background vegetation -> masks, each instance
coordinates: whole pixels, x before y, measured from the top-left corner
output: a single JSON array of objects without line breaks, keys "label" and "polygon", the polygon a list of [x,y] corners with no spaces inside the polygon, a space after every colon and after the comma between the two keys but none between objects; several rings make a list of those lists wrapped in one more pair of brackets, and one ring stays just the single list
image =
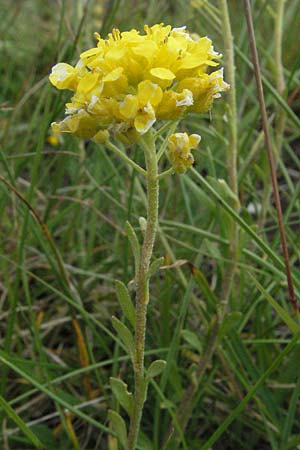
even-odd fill
[{"label": "background vegetation", "polygon": [[[129,219],[138,228],[138,218],[145,214],[144,187],[138,177],[114,155],[102,147],[67,136],[56,142],[49,130],[50,123],[62,116],[67,94],[57,92],[48,82],[49,69],[58,61],[76,62],[81,51],[94,45],[93,32],[98,31],[104,37],[114,26],[124,30],[162,22],[177,26],[186,25],[191,32],[209,36],[218,51],[224,52],[223,18],[217,1],[193,0],[160,1],[0,0],[0,107],[1,165],[0,208],[1,213],[0,298],[1,309],[0,446],[4,449],[118,449],[117,441],[102,429],[108,426],[107,409],[116,407],[109,384],[109,377],[121,375],[131,385],[128,358],[112,332],[111,315],[121,316],[114,289],[115,278],[130,282],[133,274],[133,260],[124,231],[125,221]],[[176,437],[166,448],[192,450],[248,450],[261,449],[284,450],[300,448],[299,406],[300,378],[299,366],[300,350],[298,339],[300,327],[289,303],[275,210],[270,192],[270,179],[253,74],[250,61],[249,41],[242,1],[228,0],[235,45],[238,148],[238,182],[240,207],[222,180],[228,180],[226,156],[231,120],[228,114],[228,93],[216,103],[212,114],[188,116],[180,129],[202,134],[202,144],[195,153],[195,170],[183,176],[175,175],[162,180],[160,207],[160,228],[155,254],[165,256],[166,266],[153,280],[147,335],[147,361],[157,358],[168,360],[165,372],[151,384],[142,424],[142,434],[139,449],[161,450],[173,421]],[[299,194],[300,190],[299,111],[300,62],[298,33],[300,21],[299,0],[286,1],[283,22],[278,24],[279,1],[253,0],[252,7],[272,138],[278,157],[278,177],[284,212],[284,220],[297,296],[299,287]],[[231,246],[235,227],[239,230],[234,281],[227,290],[226,279],[232,260]],[[182,433],[183,421],[175,422],[186,390],[191,387],[193,393],[188,412],[186,429]],[[75,309],[89,356],[79,355],[81,337],[72,324],[70,305]],[[227,315],[220,323],[218,313],[228,289]],[[277,77],[282,63],[286,89],[280,93]],[[130,152],[139,160],[139,148],[130,148]],[[278,45],[282,46],[282,61],[278,60]]]}]

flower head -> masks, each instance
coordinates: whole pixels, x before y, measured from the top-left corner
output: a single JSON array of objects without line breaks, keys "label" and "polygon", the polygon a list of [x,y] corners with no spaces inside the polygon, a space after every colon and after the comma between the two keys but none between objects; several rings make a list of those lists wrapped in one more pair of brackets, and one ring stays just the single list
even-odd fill
[{"label": "flower head", "polygon": [[201,38],[190,35],[184,27],[172,29],[169,25],[158,24],[151,27],[144,26],[145,33],[141,34],[136,30],[124,32],[114,29],[107,39],[103,39],[96,32],[97,46],[82,53],[75,67],[65,63],[59,63],[53,67],[49,78],[52,84],[59,89],[67,89],[74,92],[70,102],[66,104],[66,118],[59,123],[53,123],[53,131],[72,133],[80,137],[91,138],[113,134],[129,138],[140,136],[145,133],[159,120],[173,120],[179,118],[188,111],[204,112],[210,108],[215,98],[219,97],[221,92],[227,90],[229,86],[223,80],[222,70],[212,71],[220,57],[213,49],[211,41],[206,37]]},{"label": "flower head", "polygon": [[194,162],[194,158],[191,152],[191,149],[196,148],[200,142],[201,136],[197,134],[193,134],[189,136],[187,133],[175,133],[170,136],[168,140],[168,156],[171,163],[175,172],[181,174],[185,172]]}]

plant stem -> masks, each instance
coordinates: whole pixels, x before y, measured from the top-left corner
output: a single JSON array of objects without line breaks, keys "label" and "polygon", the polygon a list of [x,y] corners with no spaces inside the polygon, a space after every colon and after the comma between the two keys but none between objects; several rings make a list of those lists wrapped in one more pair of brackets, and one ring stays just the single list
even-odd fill
[{"label": "plant stem", "polygon": [[144,240],[142,247],[140,263],[136,276],[137,291],[136,302],[135,350],[134,373],[135,380],[134,407],[131,419],[128,440],[128,450],[135,450],[137,442],[142,414],[143,407],[146,397],[146,393],[147,387],[144,374],[144,360],[145,340],[147,305],[149,301],[149,267],[156,235],[158,223],[158,204],[159,192],[158,169],[157,159],[154,140],[152,135],[148,133],[141,142],[145,154],[147,175],[147,223]]},{"label": "plant stem", "polygon": [[105,146],[115,153],[119,157],[124,161],[144,176],[146,176],[146,171],[131,159],[124,153],[115,145],[112,142],[108,141],[106,143],[105,141]]},{"label": "plant stem", "polygon": [[[284,96],[285,88],[285,83],[282,59],[282,38],[283,30],[284,8],[285,0],[277,0],[277,5],[275,17],[275,28],[274,32],[275,50],[274,56],[276,69],[276,88],[279,95],[286,101]],[[281,152],[286,120],[286,113],[281,105],[277,105],[274,130],[275,128],[275,141],[274,154],[275,166],[277,167]],[[261,214],[259,218],[259,228],[261,231],[264,225],[270,204],[270,200],[272,192],[272,187],[267,180],[266,180],[262,202],[262,207]]]},{"label": "plant stem", "polygon": [[219,0],[219,5],[222,17],[224,36],[224,42],[225,52],[224,62],[226,79],[230,85],[230,89],[228,93],[228,99],[229,107],[228,111],[229,117],[229,130],[230,134],[229,139],[229,143],[227,149],[227,160],[228,184],[235,195],[239,194],[238,193],[237,168],[236,160],[237,162],[237,122],[236,99],[235,72],[234,49],[229,13],[228,9],[227,0]]},{"label": "plant stem", "polygon": [[[219,5],[221,13],[224,33],[225,60],[225,68],[226,78],[231,86],[228,95],[229,137],[226,152],[228,183],[236,198],[232,206],[237,213],[239,209],[238,190],[237,163],[237,119],[236,96],[235,70],[234,51],[234,46],[227,0],[219,0]],[[228,265],[222,287],[222,298],[224,306],[222,314],[225,315],[228,308],[228,303],[229,297],[233,284],[237,261],[238,241],[238,226],[236,222],[232,220],[229,239],[230,240],[229,257],[232,262]]]},{"label": "plant stem", "polygon": [[[277,71],[276,76],[276,85],[277,91],[280,96],[284,96],[285,88],[285,83],[283,66],[282,59],[282,42],[283,28],[284,10],[284,6],[285,0],[277,0],[277,7],[275,25],[275,62]],[[276,157],[279,158],[281,150],[286,118],[286,114],[284,110],[281,106],[278,106],[277,113],[275,129],[276,127],[276,147],[277,153]]]}]

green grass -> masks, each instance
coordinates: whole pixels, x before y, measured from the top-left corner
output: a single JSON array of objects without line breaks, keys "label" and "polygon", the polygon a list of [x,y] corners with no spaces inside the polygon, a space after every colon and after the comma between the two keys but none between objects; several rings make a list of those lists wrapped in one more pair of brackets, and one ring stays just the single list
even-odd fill
[{"label": "green grass", "polygon": [[[118,449],[108,419],[108,409],[118,409],[109,384],[109,378],[121,376],[132,390],[133,382],[129,359],[112,326],[111,315],[123,319],[115,291],[115,279],[131,282],[134,272],[134,263],[124,225],[128,219],[140,237],[138,218],[145,215],[145,187],[141,178],[109,149],[65,135],[55,148],[49,143],[50,123],[62,116],[67,94],[61,94],[50,85],[47,78],[52,66],[58,61],[76,62],[81,51],[93,46],[93,32],[98,31],[105,36],[113,27],[142,29],[144,23],[169,23],[173,26],[187,25],[189,30],[211,38],[217,50],[224,53],[224,29],[218,1],[103,1],[98,0],[49,2],[34,0],[15,2],[0,0],[0,69],[1,79],[0,102],[1,171],[0,186],[1,235],[0,246],[0,343],[0,447],[4,449]],[[247,29],[241,0],[228,1],[235,48],[237,108],[239,210],[219,179],[227,180],[226,149],[229,138],[228,92],[216,102],[211,114],[188,116],[179,126],[180,130],[202,134],[202,142],[195,154],[196,166],[184,175],[166,177],[161,181],[160,226],[154,255],[166,257],[166,266],[152,279],[146,345],[146,366],[156,359],[166,359],[167,365],[162,375],[151,382],[143,417],[139,450],[239,450],[292,450],[300,448],[299,406],[300,372],[299,322],[289,302],[276,213],[270,191],[270,177],[252,68]],[[283,110],[286,118],[277,173],[295,290],[299,299],[299,243],[300,135],[299,104],[300,62],[298,44],[300,13],[298,0],[286,1],[283,25],[283,62],[286,91],[283,96],[277,91],[274,29],[277,1],[254,0],[253,15],[272,141],[277,139],[277,116]],[[235,226],[239,231],[234,281],[229,290],[227,312],[221,322],[216,320],[224,301],[224,289],[228,268],[232,266],[231,240]],[[76,335],[72,323],[75,316],[80,325],[86,343],[89,363],[85,366],[80,359]],[[190,386],[193,391],[193,402],[188,405],[187,423],[178,420],[182,400]],[[139,148],[129,149],[130,156],[144,166]],[[172,423],[175,431],[165,444]],[[160,167],[169,167],[164,156]]]}]

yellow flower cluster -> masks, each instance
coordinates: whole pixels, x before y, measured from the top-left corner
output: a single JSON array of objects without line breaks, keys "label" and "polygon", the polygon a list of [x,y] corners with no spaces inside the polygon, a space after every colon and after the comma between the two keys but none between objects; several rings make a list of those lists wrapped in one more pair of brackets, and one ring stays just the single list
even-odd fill
[{"label": "yellow flower cluster", "polygon": [[63,63],[53,66],[50,78],[51,83],[59,89],[68,89],[75,92],[70,103],[66,104],[66,118],[61,122],[52,124],[54,132],[68,132],[83,138],[91,138],[98,142],[104,142],[110,134],[123,137],[131,142],[148,131],[157,120],[176,120],[188,111],[203,112],[210,108],[214,99],[220,96],[220,92],[228,90],[228,84],[224,82],[222,69],[208,73],[208,69],[219,65],[216,61],[220,56],[213,49],[211,41],[206,37],[199,38],[189,34],[184,28],[173,28],[159,24],[150,27],[145,25],[145,35],[133,29],[127,33],[114,29],[107,39],[101,39],[100,34],[95,34],[98,41],[97,46],[82,53],[76,67]]},{"label": "yellow flower cluster", "polygon": [[191,149],[196,148],[200,142],[201,136],[197,134],[188,135],[187,133],[175,133],[170,136],[168,140],[168,156],[173,168],[175,172],[181,174],[185,172],[194,162],[194,158],[191,152]]}]

